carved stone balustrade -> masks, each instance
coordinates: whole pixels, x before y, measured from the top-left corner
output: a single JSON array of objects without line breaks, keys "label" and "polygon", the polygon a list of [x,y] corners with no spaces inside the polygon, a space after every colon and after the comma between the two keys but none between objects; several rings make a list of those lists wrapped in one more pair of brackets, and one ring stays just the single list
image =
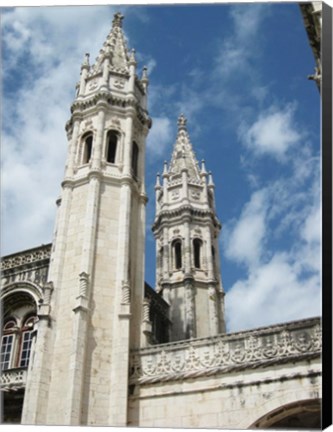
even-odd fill
[{"label": "carved stone balustrade", "polygon": [[321,337],[321,324],[319,318],[312,318],[235,333],[225,334],[207,338],[189,340],[166,344],[132,351],[130,367],[130,384],[141,384],[190,378],[201,376],[209,376],[219,373],[225,373],[235,370],[251,369],[276,364],[310,359],[321,355],[322,342]]},{"label": "carved stone balustrade", "polygon": [[0,391],[16,391],[20,389],[25,388],[27,375],[27,368],[16,368],[14,369],[9,369],[1,372],[0,379]]}]

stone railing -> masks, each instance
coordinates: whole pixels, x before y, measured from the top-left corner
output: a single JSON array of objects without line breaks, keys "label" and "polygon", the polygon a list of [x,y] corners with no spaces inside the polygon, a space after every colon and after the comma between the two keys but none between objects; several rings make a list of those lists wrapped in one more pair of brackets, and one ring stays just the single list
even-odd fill
[{"label": "stone railing", "polygon": [[130,384],[141,384],[212,375],[238,369],[239,370],[264,366],[275,363],[283,363],[291,361],[307,359],[320,356],[322,344],[321,339],[321,325],[319,317],[305,320],[270,326],[247,331],[205,338],[166,344],[132,351],[130,366]]},{"label": "stone railing", "polygon": [[27,375],[27,369],[25,368],[16,368],[14,369],[10,369],[3,371],[1,371],[0,380],[0,390],[3,391],[8,391],[13,390],[15,391],[22,388],[25,388]]},{"label": "stone railing", "polygon": [[47,244],[47,245],[43,245],[39,247],[10,255],[3,257],[1,261],[1,269],[2,271],[10,269],[27,264],[35,263],[40,261],[45,260],[50,258],[52,244]]}]

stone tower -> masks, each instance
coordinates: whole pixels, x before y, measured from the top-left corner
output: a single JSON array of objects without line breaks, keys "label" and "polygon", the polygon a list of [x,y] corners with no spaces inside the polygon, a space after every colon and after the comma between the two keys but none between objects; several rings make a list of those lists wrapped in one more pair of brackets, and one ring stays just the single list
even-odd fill
[{"label": "stone tower", "polygon": [[161,184],[160,175],[158,175],[155,188],[156,192],[156,216],[153,226],[156,243],[157,262],[156,269],[156,280],[157,290],[170,305],[170,319],[172,323],[170,331],[170,340],[175,341],[190,338],[210,336],[225,332],[224,315],[224,293],[220,274],[219,259],[218,237],[221,227],[216,214],[214,200],[214,187],[212,175],[207,173],[203,160],[200,168],[195,156],[186,127],[186,119],[182,114],[178,120],[178,133],[169,167],[165,161]]},{"label": "stone tower", "polygon": [[75,99],[71,107],[71,117],[66,126],[68,141],[68,153],[57,217],[48,280],[43,301],[38,310],[38,335],[25,395],[22,420],[23,424],[94,425],[124,426],[127,422],[128,362],[129,349],[141,346],[142,331],[140,327],[144,285],[145,208],[146,202],[144,175],[145,141],[151,122],[147,112],[147,72],[144,67],[141,79],[137,78],[135,52],[127,49],[122,28],[122,15],[115,14],[111,30],[93,66],[89,64],[89,54],[85,56]]}]

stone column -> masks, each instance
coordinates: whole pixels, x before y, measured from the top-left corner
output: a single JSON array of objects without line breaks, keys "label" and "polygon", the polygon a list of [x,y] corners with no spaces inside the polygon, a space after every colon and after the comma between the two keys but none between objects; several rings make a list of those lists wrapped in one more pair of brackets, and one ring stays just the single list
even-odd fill
[{"label": "stone column", "polygon": [[74,121],[72,136],[70,140],[69,151],[69,155],[67,165],[65,171],[65,178],[73,176],[74,172],[75,157],[76,157],[77,150],[79,145],[78,140],[79,129],[80,123],[80,119],[77,117],[73,116],[73,123]]}]

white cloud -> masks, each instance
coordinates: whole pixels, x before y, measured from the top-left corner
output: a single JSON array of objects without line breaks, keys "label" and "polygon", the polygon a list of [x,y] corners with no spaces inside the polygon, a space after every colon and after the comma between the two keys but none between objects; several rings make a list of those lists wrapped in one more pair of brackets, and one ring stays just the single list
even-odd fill
[{"label": "white cloud", "polygon": [[244,208],[237,222],[234,226],[228,238],[228,244],[225,252],[227,257],[241,263],[244,263],[250,266],[256,263],[260,260],[262,254],[266,229],[265,221],[267,208],[266,196],[266,192],[264,189],[253,194],[249,202]]},{"label": "white cloud", "polygon": [[279,110],[275,107],[272,107],[263,113],[260,113],[257,120],[248,128],[243,125],[240,131],[240,136],[244,144],[257,155],[270,155],[281,161],[285,161],[288,151],[296,145],[300,140],[302,136],[295,126],[294,115],[294,108],[291,104]]},{"label": "white cloud", "polygon": [[[285,178],[266,184],[265,188],[255,191],[241,213],[239,220],[231,227],[227,225],[228,234],[226,239],[225,256],[230,260],[246,265],[247,274],[235,282],[226,293],[226,314],[228,331],[233,331],[267,325],[288,320],[301,319],[306,317],[320,315],[321,279],[321,207],[319,190],[320,186],[318,164],[314,164],[313,161],[304,160],[310,170],[311,185],[304,189],[309,177],[297,175]],[[282,242],[270,247],[272,240]],[[299,164],[302,159],[301,154],[298,159]],[[289,237],[282,238],[287,232]]]},{"label": "white cloud", "polygon": [[[60,184],[64,170],[67,142],[64,126],[70,115],[69,107],[74,97],[75,83],[79,80],[80,66],[84,53],[90,50],[93,56],[97,54],[111,27],[112,11],[105,13],[105,7],[90,7],[17,8],[6,11],[2,16],[4,88],[3,101],[6,108],[3,113],[2,156],[2,253],[6,254],[51,241],[56,210],[55,202],[60,192]],[[7,91],[15,84],[15,97]],[[87,28],[94,28],[94,39]],[[80,25],[72,24],[80,21]]]},{"label": "white cloud", "polygon": [[154,117],[152,120],[153,124],[148,136],[147,141],[147,154],[150,159],[153,160],[160,158],[165,154],[168,147],[172,144],[172,140],[175,139],[174,134],[174,129],[172,124],[168,117]]},{"label": "white cloud", "polygon": [[320,277],[316,274],[303,281],[290,255],[277,253],[268,263],[260,266],[251,272],[248,279],[238,281],[226,295],[226,305],[227,323],[229,331],[233,331],[260,326],[269,325],[274,323],[320,315]]}]

